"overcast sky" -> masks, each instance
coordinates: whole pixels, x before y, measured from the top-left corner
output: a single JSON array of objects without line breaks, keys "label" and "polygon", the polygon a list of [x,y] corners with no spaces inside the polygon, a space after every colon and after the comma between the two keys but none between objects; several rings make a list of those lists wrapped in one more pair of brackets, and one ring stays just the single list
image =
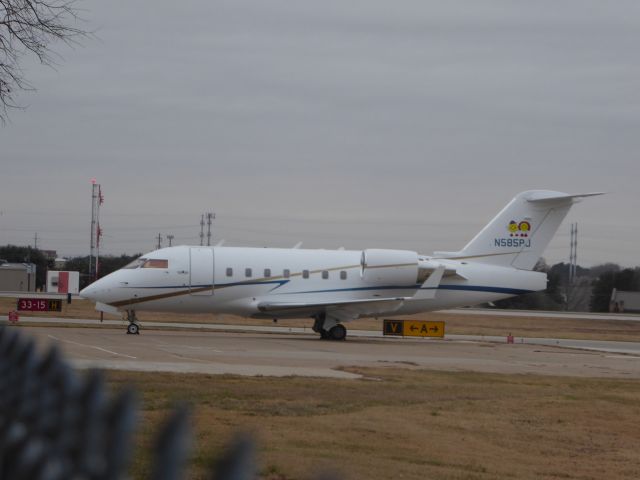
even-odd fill
[{"label": "overcast sky", "polygon": [[609,195],[586,200],[573,208],[544,256],[550,263],[569,260],[569,223],[579,222],[578,262],[584,266],[610,261],[639,266],[640,210],[640,3],[636,1],[376,1],[163,1],[114,1],[80,0],[86,28],[97,32],[79,48],[54,47],[63,57],[56,69],[25,62],[25,74],[38,91],[19,95],[25,111],[10,111],[11,121],[0,129],[0,244],[32,244],[37,231],[38,247],[57,250],[60,255],[85,255],[89,253],[91,177],[96,177],[106,195],[100,219],[104,234],[102,252],[112,254],[145,252],[155,248],[157,233],[175,235],[174,244],[198,244],[200,214],[215,211],[214,238],[231,245],[324,247],[413,249],[427,254],[435,250],[458,250],[519,191],[538,188],[572,192],[608,191]]}]

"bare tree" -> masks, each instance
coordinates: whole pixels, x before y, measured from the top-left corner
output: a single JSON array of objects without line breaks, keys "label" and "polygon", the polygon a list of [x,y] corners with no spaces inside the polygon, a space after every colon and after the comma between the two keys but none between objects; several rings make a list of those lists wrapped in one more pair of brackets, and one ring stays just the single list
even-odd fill
[{"label": "bare tree", "polygon": [[79,37],[84,36],[88,33],[77,26],[79,22],[78,11],[75,7],[75,0],[0,0],[0,122],[4,123],[7,118],[7,109],[12,108],[20,108],[16,100],[16,92],[33,89],[24,76],[20,61],[26,56],[33,55],[43,64],[51,66],[54,62],[55,54],[49,45],[59,41],[69,44],[75,43]]}]

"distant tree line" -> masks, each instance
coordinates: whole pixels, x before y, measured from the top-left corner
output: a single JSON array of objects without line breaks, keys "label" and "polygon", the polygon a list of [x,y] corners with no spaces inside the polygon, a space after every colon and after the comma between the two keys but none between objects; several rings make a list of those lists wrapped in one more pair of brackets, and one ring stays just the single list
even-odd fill
[{"label": "distant tree line", "polygon": [[[47,271],[55,269],[55,263],[53,259],[49,259],[41,250],[26,246],[7,245],[0,247],[0,259],[5,260],[10,263],[32,263],[36,265],[36,288],[44,290],[46,286],[46,277]],[[117,256],[103,256],[99,258],[99,276],[103,277],[121,268],[140,256],[142,254],[132,255],[123,255]],[[89,256],[81,256],[68,259],[62,269],[72,271],[76,271],[80,272],[80,289],[86,286],[92,281],[89,277]]]},{"label": "distant tree line", "polygon": [[[101,278],[121,268],[130,263],[142,254],[130,255],[123,254],[119,256],[103,256],[99,257],[99,261],[98,276]],[[92,282],[89,275],[89,256],[81,256],[68,259],[65,264],[65,270],[80,272],[80,287],[83,288]]]},{"label": "distant tree line", "polygon": [[609,310],[609,304],[613,288],[624,291],[640,291],[640,267],[621,269],[618,266],[618,270],[611,270],[602,272],[594,281],[592,291],[590,306],[590,311],[603,312]]},{"label": "distant tree line", "polygon": [[[513,309],[552,310],[581,309],[596,312],[608,312],[612,292],[614,288],[625,291],[640,291],[640,267],[622,269],[618,264],[608,263],[586,268],[577,265],[575,282],[570,286],[569,279],[569,263],[559,263],[549,267],[541,258],[534,270],[547,273],[548,282],[546,290],[518,296],[495,302],[494,306],[498,308]],[[577,303],[577,297],[581,297],[582,303],[582,308],[576,308]]]},{"label": "distant tree line", "polygon": [[10,263],[31,263],[36,265],[36,288],[42,288],[46,283],[46,272],[54,267],[54,261],[47,258],[47,256],[40,250],[29,247],[11,245],[8,245],[0,247],[0,259],[4,260]]}]

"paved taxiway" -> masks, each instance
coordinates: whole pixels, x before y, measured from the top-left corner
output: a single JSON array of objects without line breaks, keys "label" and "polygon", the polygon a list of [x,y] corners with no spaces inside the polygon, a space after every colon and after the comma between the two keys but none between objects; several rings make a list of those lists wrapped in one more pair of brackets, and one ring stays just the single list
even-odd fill
[{"label": "paved taxiway", "polygon": [[[293,327],[269,326],[258,326],[231,324],[199,323],[151,322],[145,321],[142,326],[143,329],[152,328],[167,328],[175,330],[187,329],[192,330],[221,331],[286,334],[314,334],[310,326]],[[581,340],[528,337],[524,338],[516,337],[516,343],[523,343],[546,346],[570,348],[640,356],[640,342],[628,342],[593,340]],[[75,325],[81,325],[90,326],[95,325],[126,328],[127,322],[123,320],[105,320],[101,322],[89,319],[44,318],[39,317],[22,317],[20,322],[24,324]],[[503,336],[455,335],[446,334],[446,340],[453,340],[489,342],[502,343],[507,339]],[[383,338],[382,331],[361,330],[351,329],[348,337]],[[0,323],[7,318],[0,317]]]},{"label": "paved taxiway", "polygon": [[[439,340],[383,338],[372,336],[351,336],[346,342],[332,342],[322,341],[310,334],[204,331],[168,331],[145,329],[141,335],[126,335],[123,331],[109,328],[44,327],[24,328],[23,332],[34,337],[41,348],[57,343],[72,363],[79,368],[100,368],[145,371],[157,371],[276,376],[294,375],[345,378],[358,378],[355,374],[341,370],[346,367],[379,367],[388,366],[456,371],[467,371],[601,377],[640,378],[640,356],[602,351],[578,350],[546,345],[493,343],[472,338],[457,337],[453,339]],[[610,342],[623,345],[627,342]]]}]

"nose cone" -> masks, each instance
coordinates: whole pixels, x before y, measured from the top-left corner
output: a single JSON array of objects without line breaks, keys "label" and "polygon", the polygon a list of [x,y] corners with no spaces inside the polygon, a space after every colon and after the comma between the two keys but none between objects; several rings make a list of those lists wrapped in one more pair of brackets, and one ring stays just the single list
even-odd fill
[{"label": "nose cone", "polygon": [[84,298],[89,300],[98,301],[98,298],[96,298],[96,294],[97,296],[99,289],[95,287],[97,286],[95,285],[100,282],[94,282],[94,283],[88,286],[79,292],[80,297]]},{"label": "nose cone", "polygon": [[80,297],[97,302],[108,304],[116,300],[119,295],[121,294],[115,274],[112,273],[101,279],[96,281],[85,288],[80,293]]},{"label": "nose cone", "polygon": [[115,306],[121,302],[125,302],[136,296],[136,290],[131,288],[129,284],[132,277],[131,270],[118,270],[96,281],[85,288],[80,292],[80,296],[93,301],[97,303]]}]

